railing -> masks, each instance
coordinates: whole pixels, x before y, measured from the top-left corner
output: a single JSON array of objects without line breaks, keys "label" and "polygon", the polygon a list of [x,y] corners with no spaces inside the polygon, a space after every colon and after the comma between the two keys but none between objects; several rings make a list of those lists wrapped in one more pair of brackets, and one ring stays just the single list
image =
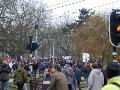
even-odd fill
[{"label": "railing", "polygon": [[40,81],[30,80],[30,90],[44,90],[44,88],[47,88],[49,86],[50,82],[51,81]]}]

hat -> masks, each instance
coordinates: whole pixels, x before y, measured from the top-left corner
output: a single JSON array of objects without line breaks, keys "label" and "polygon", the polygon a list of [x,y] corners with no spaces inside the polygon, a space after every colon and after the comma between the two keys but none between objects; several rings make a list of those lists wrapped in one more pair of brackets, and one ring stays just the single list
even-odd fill
[{"label": "hat", "polygon": [[119,71],[120,70],[120,66],[117,62],[113,62],[107,65],[107,69],[112,70]]}]

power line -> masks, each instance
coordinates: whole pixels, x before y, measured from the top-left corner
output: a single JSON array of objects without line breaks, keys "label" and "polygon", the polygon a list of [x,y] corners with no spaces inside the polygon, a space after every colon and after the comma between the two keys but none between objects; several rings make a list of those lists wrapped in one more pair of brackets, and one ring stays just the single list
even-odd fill
[{"label": "power line", "polygon": [[59,5],[63,3],[65,3],[69,1],[69,0],[62,2],[49,6],[51,7]]},{"label": "power line", "polygon": [[108,3],[98,6],[96,6],[92,8],[89,9],[92,9],[102,7],[108,5],[115,3],[120,1],[120,0],[118,0]]},{"label": "power line", "polygon": [[[45,12],[54,10],[65,7],[73,5],[79,3],[86,1],[84,0],[80,1],[79,1],[71,3],[57,7],[56,7],[52,9],[47,10],[41,13],[45,13]],[[116,0],[118,1],[115,1],[101,5],[90,8],[90,10],[94,10],[92,9],[97,8],[101,7],[115,3],[120,1],[120,0]],[[78,12],[73,12],[76,13]],[[96,10],[95,9],[95,11],[96,11]]]},{"label": "power line", "polygon": [[71,3],[57,7],[53,8],[54,9],[49,9],[43,12],[41,13],[43,13],[57,9],[65,7],[79,3],[85,1],[83,0],[81,1],[79,1]]},{"label": "power line", "polygon": [[53,10],[65,7],[73,5],[79,3],[83,2],[84,0],[80,1],[79,1],[67,4],[60,6],[56,7],[52,9],[49,10]]},{"label": "power line", "polygon": [[[112,2],[101,5],[90,8],[89,10],[91,10],[102,7],[108,5],[115,3],[120,1],[120,0],[118,0],[113,2]],[[78,12],[73,12],[73,14],[76,13]],[[96,9],[95,11],[97,11]]]}]

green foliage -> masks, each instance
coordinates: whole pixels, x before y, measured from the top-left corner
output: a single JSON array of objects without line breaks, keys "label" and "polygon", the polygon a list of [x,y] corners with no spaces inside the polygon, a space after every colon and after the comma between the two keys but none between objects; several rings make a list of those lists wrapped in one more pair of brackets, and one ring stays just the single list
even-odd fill
[{"label": "green foliage", "polygon": [[3,48],[0,48],[0,51],[3,51]]},{"label": "green foliage", "polygon": [[66,25],[63,29],[62,27],[62,32],[66,34],[67,33],[71,32],[72,30],[76,28],[77,23],[76,22],[72,22],[74,23],[66,24]]},{"label": "green foliage", "polygon": [[62,32],[65,33],[69,32],[70,29],[68,27],[64,27],[63,29],[62,27]]},{"label": "green foliage", "polygon": [[80,15],[79,13],[78,20],[76,20],[76,22],[71,23],[67,23],[64,28],[62,28],[63,33],[65,33],[69,32],[74,29],[77,28],[85,22],[87,22],[85,21],[95,13],[93,12],[91,12],[90,9],[89,9],[81,8],[83,9],[79,9]]},{"label": "green foliage", "polygon": [[87,19],[88,18],[94,14],[94,12],[91,12],[90,9],[81,8],[83,9],[79,9],[80,15],[79,13],[78,20],[76,22],[78,23],[78,27],[79,26],[84,23]]}]

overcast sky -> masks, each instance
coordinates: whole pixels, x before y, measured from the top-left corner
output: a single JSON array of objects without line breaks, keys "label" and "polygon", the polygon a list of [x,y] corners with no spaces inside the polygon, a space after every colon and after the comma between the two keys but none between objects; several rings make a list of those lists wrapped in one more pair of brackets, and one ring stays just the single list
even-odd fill
[{"label": "overcast sky", "polygon": [[75,20],[78,19],[79,11],[79,9],[83,8],[90,9],[91,9],[96,12],[99,13],[109,14],[112,9],[120,9],[120,0],[41,0],[44,1],[46,3],[48,7],[47,10],[52,10],[52,15],[54,19],[54,22],[58,21],[58,19],[62,21],[62,16],[63,18],[65,11],[68,15],[69,13],[69,16],[71,20]]},{"label": "overcast sky", "polygon": [[77,13],[80,8],[90,8],[88,9],[92,8],[92,9],[97,11],[98,12],[106,11],[107,12],[111,10],[113,7],[113,9],[116,8],[120,8],[120,0],[83,0],[85,1],[81,0],[44,0],[47,4],[49,7],[49,9],[53,9],[53,14],[55,15],[59,15],[61,16],[64,12],[68,12],[68,11],[72,13],[73,14]]}]

